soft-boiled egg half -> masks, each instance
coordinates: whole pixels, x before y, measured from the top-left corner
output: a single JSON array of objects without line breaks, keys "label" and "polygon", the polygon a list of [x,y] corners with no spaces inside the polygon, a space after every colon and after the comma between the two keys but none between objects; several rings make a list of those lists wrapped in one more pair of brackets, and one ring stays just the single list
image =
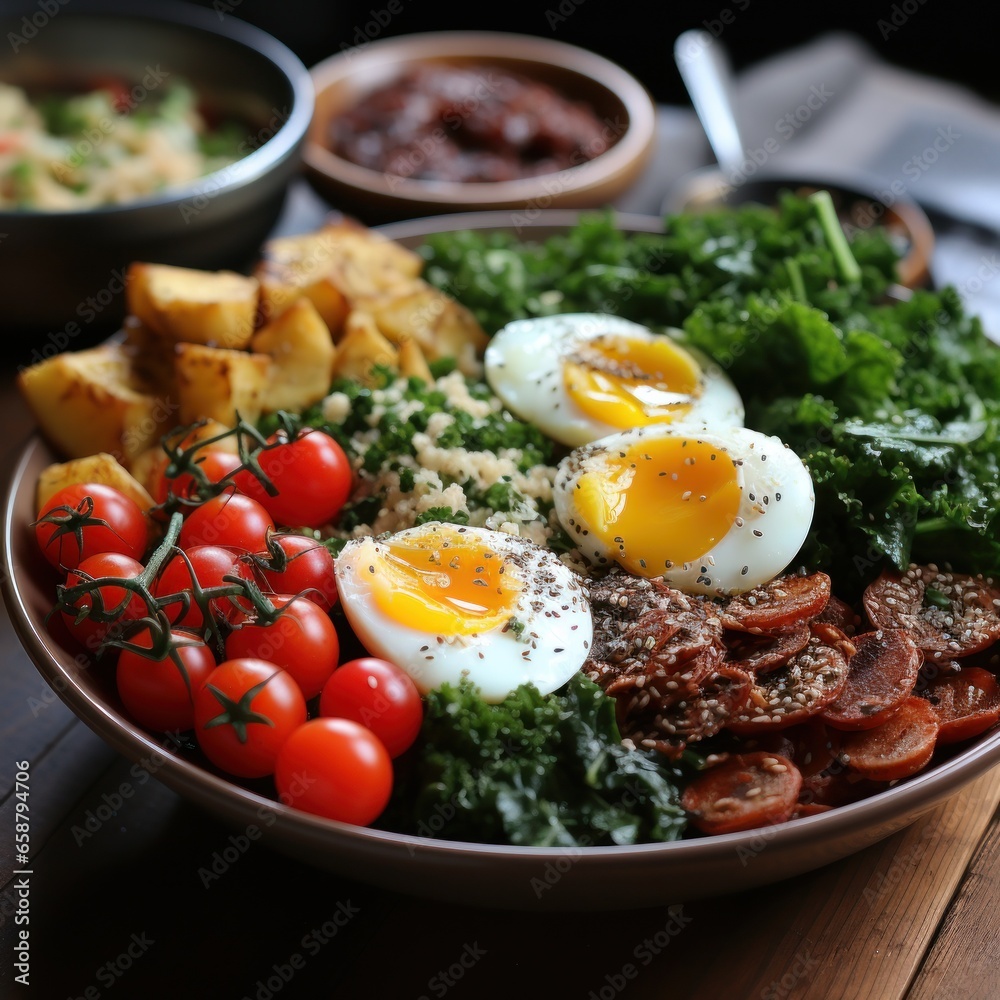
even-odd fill
[{"label": "soft-boiled egg half", "polygon": [[559,466],[554,489],[555,510],[560,521],[586,559],[597,565],[617,564],[638,576],[657,577],[688,593],[723,595],[744,592],[777,576],[795,556],[809,531],[815,506],[812,479],[802,462],[780,439],[744,428],[702,429],[660,425],[614,435],[571,452]]},{"label": "soft-boiled egg half", "polygon": [[486,380],[508,409],[563,444],[578,446],[624,430],[654,424],[689,422],[719,426],[741,426],[744,415],[743,403],[737,391],[718,366],[697,351],[681,347],[670,335],[654,333],[642,326],[614,316],[599,314],[568,314],[510,322],[493,337],[485,353]]},{"label": "soft-boiled egg half", "polygon": [[578,577],[551,552],[519,537],[488,529],[430,522],[387,536],[350,540],[336,560],[336,576],[341,605],[358,638],[371,653],[386,658],[405,670],[424,694],[445,682],[457,683],[463,675],[477,685],[486,701],[499,701],[521,684],[531,682],[543,693],[550,693],[568,680],[586,661],[593,637],[592,613]]}]

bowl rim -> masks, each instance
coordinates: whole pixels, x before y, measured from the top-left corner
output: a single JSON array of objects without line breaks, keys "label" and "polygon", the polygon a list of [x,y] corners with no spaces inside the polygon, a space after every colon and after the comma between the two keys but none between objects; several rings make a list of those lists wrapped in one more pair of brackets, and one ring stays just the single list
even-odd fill
[{"label": "bowl rim", "polygon": [[[586,162],[538,176],[495,182],[432,181],[398,177],[351,163],[308,135],[303,155],[306,166],[324,177],[368,193],[404,202],[413,200],[435,206],[468,205],[472,208],[504,202],[529,202],[590,188],[621,172],[648,154],[656,129],[656,107],[648,91],[639,80],[615,62],[588,49],[550,38],[499,31],[426,31],[381,39],[336,53],[310,68],[318,103],[329,88],[347,79],[362,60],[375,67],[452,58],[474,59],[484,63],[517,60],[565,70],[585,77],[604,89],[623,105],[629,122],[613,146]],[[408,57],[413,48],[434,50]]]},{"label": "bowl rim", "polygon": [[[167,24],[234,42],[270,62],[288,82],[292,90],[291,111],[271,137],[251,152],[230,164],[183,184],[172,185],[155,194],[117,204],[59,210],[34,209],[0,210],[0,220],[11,223],[22,220],[54,219],[59,220],[110,217],[131,211],[170,206],[201,196],[213,196],[220,191],[239,189],[259,179],[275,165],[292,155],[307,133],[313,115],[315,95],[309,71],[291,49],[272,35],[257,27],[230,15],[220,18],[210,9],[178,0],[145,0],[141,6],[122,0],[88,0],[83,4],[59,12],[61,22],[99,17]],[[3,18],[14,18],[37,7],[19,4],[18,8],[3,12]]]},{"label": "bowl rim", "polygon": [[[784,824],[687,840],[630,845],[567,847],[526,847],[439,839],[350,825],[301,812],[215,774],[193,761],[176,754],[80,684],[67,664],[75,658],[47,633],[31,608],[15,574],[15,533],[28,527],[14,517],[24,491],[35,487],[25,477],[39,450],[52,455],[38,433],[34,432],[17,454],[3,502],[0,538],[0,586],[14,629],[40,673],[72,710],[117,750],[136,761],[155,753],[165,758],[155,776],[207,807],[217,804],[253,817],[265,809],[280,819],[285,834],[323,840],[332,847],[356,845],[397,855],[405,851],[410,864],[444,859],[545,861],[572,856],[575,864],[597,868],[610,864],[627,871],[630,864],[640,868],[651,855],[668,859],[677,854],[691,865],[723,865],[734,853],[759,851],[762,838],[772,848],[791,850],[862,835],[891,825],[890,833],[907,824],[1000,762],[1000,727],[978,738],[976,742],[926,771],[864,799]],[[465,228],[515,228],[507,212],[493,211],[409,220],[380,227],[379,231],[392,238],[418,240],[437,232]],[[540,212],[529,227],[562,229],[587,213],[574,210]],[[663,232],[661,217],[615,213],[617,225],[648,233]]]}]

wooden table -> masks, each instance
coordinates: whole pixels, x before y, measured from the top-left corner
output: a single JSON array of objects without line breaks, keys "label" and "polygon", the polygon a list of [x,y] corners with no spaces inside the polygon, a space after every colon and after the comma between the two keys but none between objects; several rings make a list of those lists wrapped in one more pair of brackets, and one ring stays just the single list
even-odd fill
[{"label": "wooden table", "polygon": [[[13,962],[19,882],[14,875],[15,762],[30,760],[31,857],[30,900],[31,980],[23,996],[43,998],[196,998],[265,1000],[295,998],[545,997],[608,1000],[612,998],[811,998],[865,1000],[996,999],[1000,994],[998,887],[1000,883],[1000,769],[988,774],[907,830],[844,861],[779,885],[718,899],[634,912],[536,915],[464,908],[410,899],[367,886],[325,874],[239,837],[115,754],[59,701],[30,664],[4,615],[0,625],[0,997],[19,997]],[[7,357],[0,403],[6,483],[13,456],[32,426],[12,387],[17,357]]]}]

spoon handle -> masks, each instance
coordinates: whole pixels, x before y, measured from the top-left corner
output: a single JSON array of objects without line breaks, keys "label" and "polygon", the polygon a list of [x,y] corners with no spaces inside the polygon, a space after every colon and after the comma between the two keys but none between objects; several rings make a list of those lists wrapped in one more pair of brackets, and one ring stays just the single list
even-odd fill
[{"label": "spoon handle", "polygon": [[719,164],[727,175],[738,169],[744,158],[744,151],[735,114],[732,93],[732,74],[728,59],[720,42],[706,31],[694,29],[684,32],[677,37],[674,47],[675,62]]}]

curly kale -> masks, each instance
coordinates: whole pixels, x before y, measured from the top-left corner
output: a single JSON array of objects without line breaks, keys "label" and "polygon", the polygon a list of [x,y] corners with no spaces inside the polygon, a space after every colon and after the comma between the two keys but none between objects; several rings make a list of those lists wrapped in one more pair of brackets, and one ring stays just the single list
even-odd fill
[{"label": "curly kale", "polygon": [[685,814],[678,801],[682,772],[651,753],[623,747],[615,718],[614,700],[579,673],[557,692],[542,696],[532,685],[523,685],[498,704],[487,704],[467,680],[430,692],[422,732],[412,751],[399,762],[393,801],[380,824],[400,832],[477,842],[569,847],[677,840],[685,826]]}]

